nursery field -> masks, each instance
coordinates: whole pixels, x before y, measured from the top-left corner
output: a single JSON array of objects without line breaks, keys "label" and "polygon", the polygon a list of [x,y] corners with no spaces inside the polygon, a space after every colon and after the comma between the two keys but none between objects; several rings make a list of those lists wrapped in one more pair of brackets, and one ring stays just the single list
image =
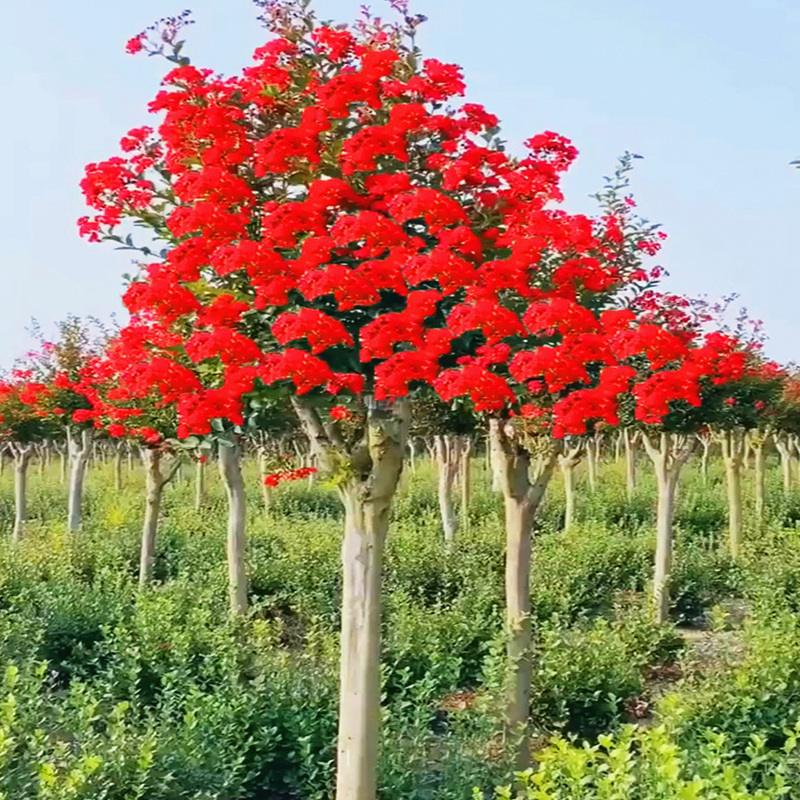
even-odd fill
[{"label": "nursery field", "polygon": [[[750,475],[744,474],[744,551],[734,562],[726,547],[728,510],[721,461],[713,458],[704,478],[697,458],[689,462],[678,492],[670,625],[651,622],[656,487],[649,464],[642,457],[634,495],[626,496],[624,468],[609,452],[601,459],[593,492],[583,465],[577,469],[575,521],[565,534],[562,476],[555,476],[537,518],[531,588],[535,648],[531,697],[533,770],[515,784],[513,755],[498,723],[504,656],[504,544],[502,504],[479,450],[471,462],[472,489],[468,521],[446,547],[437,503],[435,463],[419,458],[404,474],[393,510],[383,574],[382,721],[378,795],[389,800],[440,800],[518,796],[530,800],[625,800],[792,798],[800,794],[800,491],[784,491],[777,458],[768,457],[765,521],[755,526]],[[138,587],[139,550],[144,502],[144,470],[137,462],[124,468],[122,491],[115,489],[113,462],[99,459],[89,465],[81,531],[66,532],[66,492],[57,463],[30,468],[27,532],[13,544],[14,504],[11,469],[0,477],[0,796],[5,800],[255,800],[259,798],[321,800],[332,796],[335,777],[341,576],[341,503],[324,480],[288,482],[275,491],[266,515],[255,458],[245,459],[248,514],[247,567],[250,611],[238,619],[229,614],[225,551],[226,499],[215,469],[207,469],[206,497],[198,511],[190,464],[165,489],[152,586]]]}]

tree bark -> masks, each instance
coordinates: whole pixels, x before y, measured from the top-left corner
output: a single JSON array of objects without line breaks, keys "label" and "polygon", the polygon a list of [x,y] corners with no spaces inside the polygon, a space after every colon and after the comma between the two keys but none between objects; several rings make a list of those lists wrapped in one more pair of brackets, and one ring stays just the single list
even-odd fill
[{"label": "tree bark", "polygon": [[703,449],[701,460],[701,476],[703,484],[707,486],[708,480],[708,464],[712,439],[709,434],[697,434],[697,438]]},{"label": "tree bark", "polygon": [[345,509],[345,530],[342,551],[343,586],[336,800],[375,800],[377,789],[377,767],[380,715],[380,639],[382,562],[391,504],[401,476],[409,421],[408,405],[402,399],[391,404],[366,398],[367,416],[363,439],[351,447],[347,447],[335,422],[323,425],[316,409],[305,400],[295,397],[293,403],[321,469],[329,475],[346,475],[339,485],[339,493]]},{"label": "tree bark", "polygon": [[793,480],[792,479],[792,448],[790,438],[783,434],[776,433],[774,437],[775,444],[780,457],[782,473],[783,491],[786,496],[791,492]]},{"label": "tree bark", "polygon": [[661,434],[657,445],[648,433],[642,433],[642,439],[647,453],[653,463],[657,480],[658,494],[656,529],[656,549],[653,588],[654,617],[657,624],[665,624],[669,619],[670,599],[669,586],[671,577],[673,545],[673,526],[675,506],[675,494],[681,471],[696,445],[696,438],[666,432]]},{"label": "tree bark", "polygon": [[81,526],[83,496],[85,477],[89,458],[91,454],[91,432],[87,429],[81,429],[78,441],[68,428],[67,436],[70,476],[69,474],[68,516],[67,527],[69,532],[77,532]]},{"label": "tree bark", "polygon": [[114,461],[114,487],[117,492],[122,491],[123,485],[123,442],[117,442],[115,446]]},{"label": "tree bark", "polygon": [[622,432],[622,439],[624,447],[626,483],[626,490],[628,501],[632,500],[636,484],[635,457],[634,442],[630,431],[626,427]]},{"label": "tree bark", "polygon": [[760,527],[763,523],[765,511],[765,446],[770,434],[756,431],[750,434],[748,438],[753,456],[754,472],[754,489],[755,501],[754,510],[756,522],[756,527]]},{"label": "tree bark", "polygon": [[595,493],[597,485],[597,467],[599,459],[599,445],[600,441],[596,436],[588,441],[586,446],[587,464],[587,469],[590,492]]},{"label": "tree bark", "polygon": [[268,463],[266,450],[262,449],[259,450],[259,470],[262,500],[265,516],[269,517],[271,513],[272,501],[272,488],[265,483],[265,479],[267,475]]},{"label": "tree bark", "polygon": [[722,432],[721,443],[726,476],[726,481],[729,511],[729,549],[734,559],[739,557],[743,540],[742,487],[741,483],[744,451],[745,435],[743,430],[731,430]]},{"label": "tree bark", "polygon": [[201,510],[205,501],[205,488],[206,466],[206,461],[204,456],[200,456],[196,458],[195,475],[194,509],[197,511]]},{"label": "tree bark", "polygon": [[456,515],[454,504],[453,491],[460,464],[460,438],[452,434],[434,436],[434,444],[438,474],[438,500],[446,547],[451,547],[455,539],[458,529],[458,519]]},{"label": "tree bark", "polygon": [[471,502],[472,486],[471,458],[473,446],[473,439],[469,436],[462,436],[463,441],[461,453],[460,469],[461,505],[461,519],[464,530],[469,530],[469,513]]},{"label": "tree bark", "polygon": [[566,533],[571,530],[574,522],[575,499],[574,482],[574,470],[580,461],[582,453],[582,443],[559,456],[558,461],[563,478],[565,495],[565,515],[563,528],[563,532]]},{"label": "tree bark", "polygon": [[337,798],[341,800],[371,800],[376,794],[376,772],[380,719],[380,633],[382,564],[385,541],[388,532],[389,502],[362,503],[358,486],[342,490],[345,509],[345,527],[342,554],[343,575],[340,680],[340,706],[338,748]]},{"label": "tree bark", "polygon": [[515,436],[513,425],[497,418],[490,420],[490,444],[495,472],[503,494],[506,530],[506,557],[505,580],[507,653],[505,722],[507,735],[515,739],[516,763],[518,770],[526,770],[530,763],[530,753],[528,723],[532,666],[532,642],[530,588],[530,575],[532,555],[532,531],[533,521],[557,462],[559,447],[553,442],[539,461],[534,481],[531,483],[531,456]]},{"label": "tree bark", "polygon": [[141,447],[141,454],[145,469],[146,489],[146,502],[140,555],[139,588],[143,590],[151,584],[153,575],[153,567],[157,532],[164,486],[176,475],[180,462],[176,459],[166,476],[162,471],[162,451],[153,448]]},{"label": "tree bark", "polygon": [[245,567],[246,527],[246,500],[244,483],[241,470],[241,456],[238,442],[219,442],[219,468],[221,477],[226,490],[228,502],[227,553],[229,580],[230,609],[233,616],[244,615],[247,611],[248,605],[247,596],[248,588]]},{"label": "tree bark", "polygon": [[24,534],[27,523],[27,472],[30,461],[32,449],[30,445],[12,444],[12,451],[14,458],[14,482],[15,512],[14,525],[12,533],[12,542],[18,542]]}]

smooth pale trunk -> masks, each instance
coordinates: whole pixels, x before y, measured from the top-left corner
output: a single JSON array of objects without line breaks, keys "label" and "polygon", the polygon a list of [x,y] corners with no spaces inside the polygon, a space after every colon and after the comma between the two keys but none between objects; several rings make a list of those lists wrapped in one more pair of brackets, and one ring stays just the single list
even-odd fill
[{"label": "smooth pale trunk", "polygon": [[517,750],[517,768],[524,771],[529,765],[528,723],[532,674],[532,642],[530,584],[533,510],[529,498],[504,493],[504,503],[506,535],[505,595],[506,607],[508,679],[506,705],[506,725],[511,736],[518,737]]},{"label": "smooth pale trunk", "polygon": [[68,516],[67,527],[69,532],[75,532],[79,530],[81,525],[82,507],[85,477],[91,450],[90,432],[83,429],[80,433],[80,445],[70,436],[68,443],[70,467],[68,498]]},{"label": "smooth pale trunk", "polygon": [[702,441],[703,451],[701,461],[701,473],[703,484],[707,484],[708,480],[708,467],[710,444],[704,440]]},{"label": "smooth pale trunk", "polygon": [[260,478],[262,501],[265,515],[270,516],[272,504],[272,494],[271,487],[266,484],[264,480],[268,473],[268,464],[266,456],[264,455],[259,457],[260,473]]},{"label": "smooth pale trunk", "polygon": [[784,494],[788,495],[791,491],[792,485],[792,457],[790,444],[783,440],[779,440],[776,436],[776,447],[779,453],[782,473],[782,481]]},{"label": "smooth pale trunk", "polygon": [[505,715],[506,736],[513,737],[517,769],[524,770],[530,765],[530,755],[528,721],[532,672],[532,646],[530,584],[532,552],[532,527],[536,511],[543,497],[554,468],[557,454],[555,450],[543,461],[535,482],[531,485],[530,468],[530,455],[514,438],[513,426],[499,419],[491,419],[489,437],[493,467],[503,494],[506,532],[505,583],[507,653]]},{"label": "smooth pale trunk", "polygon": [[227,553],[230,605],[231,612],[234,616],[246,614],[247,609],[247,581],[245,568],[246,504],[245,489],[241,469],[241,459],[239,445],[220,443],[219,452],[219,468],[221,477],[226,490],[228,502]]},{"label": "smooth pale trunk", "polygon": [[657,623],[662,624],[668,620],[670,603],[670,582],[672,566],[673,536],[673,524],[676,501],[676,491],[681,471],[697,443],[695,438],[690,438],[684,435],[663,432],[659,435],[657,442],[650,438],[650,434],[642,433],[644,447],[654,466],[658,492],[656,527],[656,550],[653,587],[654,618]]},{"label": "smooth pale trunk", "polygon": [[67,454],[63,450],[59,452],[59,465],[60,483],[62,484],[66,483],[67,475]]},{"label": "smooth pale trunk", "polygon": [[357,487],[342,492],[345,509],[345,526],[342,554],[343,571],[339,725],[338,736],[337,800],[374,800],[377,789],[377,765],[380,722],[380,634],[382,562],[389,517],[390,499],[361,503]]},{"label": "smooth pale trunk", "polygon": [[597,476],[597,454],[594,442],[589,442],[587,448],[587,469],[590,490],[593,494],[596,490]]},{"label": "smooth pale trunk", "polygon": [[672,568],[673,540],[673,525],[675,505],[675,490],[677,483],[677,476],[657,467],[656,471],[658,491],[656,530],[656,546],[653,593],[655,620],[657,624],[665,624],[669,619],[670,599],[669,588]]},{"label": "smooth pale trunk", "polygon": [[725,459],[726,482],[729,511],[729,548],[732,556],[736,557],[740,555],[743,538],[742,487],[741,479],[742,465],[740,458],[733,456]]},{"label": "smooth pale trunk", "polygon": [[198,458],[196,462],[195,475],[195,485],[194,506],[195,510],[200,510],[204,504],[205,496],[205,474],[206,464],[205,460]]},{"label": "smooth pale trunk", "polygon": [[18,542],[24,534],[27,521],[27,472],[30,459],[30,452],[26,450],[14,455],[14,480],[15,514],[14,524],[11,541]]},{"label": "smooth pale trunk", "polygon": [[458,472],[457,441],[456,437],[451,435],[436,435],[435,440],[435,448],[438,471],[438,500],[445,541],[446,545],[451,546],[455,539],[458,528],[458,521],[455,510],[453,498],[453,490],[456,477]]},{"label": "smooth pale trunk", "polygon": [[463,526],[465,530],[469,530],[469,512],[471,501],[472,482],[471,467],[472,439],[466,437],[461,459],[460,468],[461,504],[461,517]]},{"label": "smooth pale trunk", "polygon": [[123,487],[123,449],[121,444],[119,444],[115,447],[114,462],[114,483],[115,491],[121,491]]},{"label": "smooth pale trunk", "polygon": [[378,402],[367,396],[367,422],[364,438],[353,448],[349,448],[336,425],[323,425],[317,410],[296,396],[292,402],[310,442],[310,446],[322,469],[329,474],[336,474],[343,462],[349,465],[351,477],[338,488],[345,510],[345,529],[342,547],[342,613],[338,741],[337,754],[336,800],[375,800],[377,789],[377,765],[380,724],[380,622],[382,562],[391,504],[401,478],[409,421],[409,409],[406,401]]},{"label": "smooth pale trunk", "polygon": [[408,443],[409,452],[409,456],[410,470],[412,473],[416,472],[416,446],[415,441],[411,438]]},{"label": "smooth pale trunk", "polygon": [[563,529],[565,533],[571,530],[574,519],[575,498],[574,485],[574,464],[570,461],[563,461],[560,465],[563,477],[565,496],[565,517]]},{"label": "smooth pale trunk", "polygon": [[145,469],[146,491],[146,502],[141,544],[139,580],[139,588],[144,590],[152,581],[156,539],[163,490],[165,483],[161,470],[161,455],[160,451],[144,447],[142,454]]},{"label": "smooth pale trunk", "polygon": [[38,461],[37,465],[38,471],[38,476],[41,478],[44,474],[46,464],[44,450],[40,450],[38,457]]},{"label": "smooth pale trunk", "polygon": [[763,445],[756,445],[752,447],[754,467],[755,509],[756,525],[760,526],[763,521],[765,509],[765,453]]},{"label": "smooth pale trunk", "polygon": [[632,499],[636,484],[635,463],[635,455],[632,438],[629,430],[624,429],[622,435],[624,448],[625,464],[626,486],[627,497],[629,501]]},{"label": "smooth pale trunk", "polygon": [[0,448],[0,477],[4,476],[6,464],[5,452]]}]

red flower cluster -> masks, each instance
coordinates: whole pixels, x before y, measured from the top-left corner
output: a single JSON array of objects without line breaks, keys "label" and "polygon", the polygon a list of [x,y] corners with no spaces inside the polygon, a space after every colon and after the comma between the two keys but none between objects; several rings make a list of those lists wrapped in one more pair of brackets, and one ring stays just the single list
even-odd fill
[{"label": "red flower cluster", "polygon": [[266,475],[263,480],[264,484],[269,487],[276,487],[282,482],[299,480],[310,476],[318,471],[316,467],[304,467],[295,469],[286,470]]},{"label": "red flower cluster", "polygon": [[96,404],[97,415],[114,421],[114,435],[122,435],[122,424],[102,402],[115,402],[129,409],[176,407],[179,435],[208,433],[215,417],[241,425],[248,394],[261,383],[291,386],[295,392],[370,392],[380,399],[404,396],[418,384],[432,385],[445,401],[468,396],[477,411],[499,412],[524,408],[524,414],[551,418],[556,435],[584,432],[593,420],[616,425],[618,397],[632,388],[639,420],[662,419],[676,399],[697,403],[702,381],[730,381],[742,371],[734,346],[714,339],[700,346],[680,300],[667,304],[649,290],[638,297],[634,310],[606,310],[623,287],[657,277],[642,270],[635,253],[656,252],[659,236],[638,232],[629,243],[628,204],[595,220],[552,207],[561,200],[560,179],[578,155],[570,141],[550,131],[530,138],[524,159],[510,157],[496,134],[497,118],[473,103],[448,112],[446,104],[465,92],[461,69],[429,58],[419,67],[407,52],[387,40],[365,39],[346,29],[319,27],[269,42],[255,52],[255,65],[228,79],[184,63],[171,71],[150,108],[164,117],[155,131],[139,127],[122,140],[123,155],[89,166],[81,187],[96,216],[80,220],[81,232],[93,240],[112,236],[122,218],[147,226],[167,244],[164,261],[147,267],[123,298],[136,320],[112,350],[113,371],[124,389]]}]

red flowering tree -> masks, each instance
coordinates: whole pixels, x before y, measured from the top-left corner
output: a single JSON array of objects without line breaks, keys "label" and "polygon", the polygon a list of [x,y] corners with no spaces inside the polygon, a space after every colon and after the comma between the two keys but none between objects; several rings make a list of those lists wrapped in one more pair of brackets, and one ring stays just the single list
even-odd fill
[{"label": "red flowering tree", "polygon": [[[657,247],[655,234],[629,223],[623,199],[598,221],[557,210],[560,176],[577,155],[574,146],[557,134],[545,133],[526,141],[527,156],[512,158],[497,135],[497,118],[472,103],[451,110],[445,103],[465,91],[460,68],[421,58],[412,41],[419,19],[397,2],[403,21],[395,27],[367,17],[352,30],[317,24],[303,2],[263,2],[264,19],[276,37],[255,52],[254,64],[228,79],[188,64],[176,39],[180,19],[133,39],[128,50],[162,51],[176,64],[150,108],[164,116],[157,129],[138,128],[122,140],[123,156],[89,166],[82,187],[95,214],[80,221],[81,232],[92,240],[110,240],[140,251],[150,261],[126,291],[125,303],[135,317],[163,331],[146,345],[147,359],[176,398],[180,438],[217,436],[230,503],[229,534],[244,535],[244,500],[236,444],[263,399],[288,394],[320,468],[334,479],[345,508],[338,797],[363,799],[375,796],[380,694],[379,652],[381,567],[390,507],[400,476],[409,422],[408,395],[429,385],[448,403],[458,398],[492,417],[492,442],[503,477],[509,547],[507,588],[512,684],[509,724],[525,728],[530,677],[529,565],[531,520],[559,451],[550,435],[583,434],[596,419],[616,424],[617,399],[634,375],[608,343],[630,325],[632,314],[610,308],[624,286],[647,287],[650,278],[639,266],[640,254]],[[119,226],[126,220],[150,231],[154,241],[138,242]],[[541,476],[530,482],[531,448],[543,452]],[[238,610],[246,606],[243,570],[236,586]]]},{"label": "red flowering tree", "polygon": [[54,342],[42,342],[38,352],[29,354],[26,360],[26,366],[37,381],[48,386],[45,410],[59,421],[66,438],[69,473],[67,528],[71,533],[80,530],[85,479],[92,448],[93,416],[91,408],[96,389],[91,366],[103,347],[108,334],[97,323],[71,316],[57,325],[57,336]]},{"label": "red flowering tree", "polygon": [[[94,379],[90,413],[94,426],[101,428],[115,441],[125,441],[139,449],[145,469],[145,505],[140,554],[139,587],[144,590],[151,583],[158,525],[164,488],[174,478],[181,463],[181,451],[173,446],[177,431],[176,391],[172,381],[166,381],[144,343],[158,340],[164,334],[157,327],[130,324],[109,342],[102,356],[96,359],[89,365]],[[164,465],[164,457],[172,455],[171,464]],[[161,343],[180,342],[176,336]]]},{"label": "red flowering tree", "polygon": [[8,449],[13,457],[14,471],[15,514],[11,540],[17,541],[23,536],[27,520],[27,472],[35,446],[47,441],[59,432],[53,418],[42,406],[51,393],[47,385],[35,380],[32,371],[24,369],[14,369],[7,378],[0,378],[0,445]]},{"label": "red flowering tree", "polygon": [[787,377],[784,370],[773,362],[765,362],[758,357],[758,351],[749,350],[741,378],[725,384],[712,394],[706,391],[704,402],[710,412],[713,434],[720,443],[725,467],[729,512],[729,549],[734,558],[740,555],[743,539],[742,476],[746,446],[749,441],[759,455],[756,459],[756,500],[756,518],[760,521],[763,511],[764,494],[763,479],[763,448],[768,437],[774,435],[778,439],[777,427],[784,407],[782,400]]},{"label": "red flowering tree", "polygon": [[[697,435],[716,425],[731,429],[742,423],[731,410],[737,401],[730,396],[738,389],[745,396],[767,390],[747,382],[748,366],[753,360],[752,350],[738,337],[721,331],[703,333],[713,318],[706,306],[680,297],[648,291],[634,302],[638,315],[637,323],[620,331],[616,352],[626,357],[635,377],[631,396],[623,405],[623,423],[636,431],[654,467],[658,490],[656,522],[656,550],[653,589],[655,617],[659,623],[667,622],[670,602],[669,592],[672,564],[675,494],[682,470],[697,445]],[[747,400],[757,412],[756,396]]]}]

